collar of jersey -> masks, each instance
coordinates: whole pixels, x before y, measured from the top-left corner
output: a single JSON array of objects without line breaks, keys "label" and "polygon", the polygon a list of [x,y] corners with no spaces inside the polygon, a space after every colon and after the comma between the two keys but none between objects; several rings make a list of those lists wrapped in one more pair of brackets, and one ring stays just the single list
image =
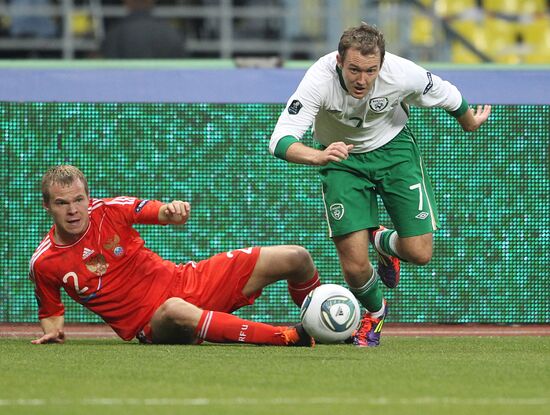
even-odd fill
[{"label": "collar of jersey", "polygon": [[88,224],[88,226],[82,235],[78,240],[71,244],[65,245],[57,244],[54,239],[54,234],[55,230],[56,229],[52,228],[51,240],[55,247],[60,248],[69,248],[74,246],[81,242],[90,229],[91,227],[91,220]]},{"label": "collar of jersey", "polygon": [[342,72],[338,65],[336,65],[336,71],[338,75],[340,84],[343,89],[347,92],[349,93],[349,92],[346,87],[345,84],[343,77]]}]

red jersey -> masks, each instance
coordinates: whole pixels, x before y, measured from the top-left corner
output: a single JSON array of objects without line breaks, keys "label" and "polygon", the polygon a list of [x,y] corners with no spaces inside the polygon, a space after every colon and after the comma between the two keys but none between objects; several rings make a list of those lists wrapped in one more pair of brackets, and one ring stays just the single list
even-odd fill
[{"label": "red jersey", "polygon": [[176,268],[175,264],[162,258],[144,246],[144,241],[133,227],[135,223],[158,224],[158,214],[161,202],[135,199],[131,197],[118,197],[111,199],[91,199],[89,208],[90,222],[88,228],[78,241],[70,245],[57,245],[53,240],[54,227],[50,230],[33,255],[30,262],[30,278],[34,281],[40,319],[64,315],[64,307],[61,302],[60,287],[64,289],[70,297],[101,317],[123,340],[131,340],[142,327],[149,321],[156,310],[166,299]]}]

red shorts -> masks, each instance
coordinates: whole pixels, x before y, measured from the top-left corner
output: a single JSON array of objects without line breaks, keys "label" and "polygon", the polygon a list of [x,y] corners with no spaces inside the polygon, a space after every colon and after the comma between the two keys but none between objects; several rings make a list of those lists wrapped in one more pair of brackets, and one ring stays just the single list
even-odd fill
[{"label": "red shorts", "polygon": [[[204,310],[225,312],[230,313],[244,306],[253,304],[256,298],[261,295],[262,290],[257,291],[248,296],[243,295],[242,291],[249,279],[257,262],[261,248],[255,247],[221,253],[197,263],[191,262],[179,265],[176,270],[172,285],[168,291],[166,298],[178,297]],[[137,337],[142,342],[151,343],[151,330],[148,323]]]},{"label": "red shorts", "polygon": [[191,262],[178,266],[172,286],[168,297],[178,297],[203,309],[230,313],[244,306],[253,304],[256,298],[260,296],[261,289],[249,296],[245,296],[241,293],[252,273],[259,257],[260,247],[235,250],[218,254],[210,258],[197,263]]}]

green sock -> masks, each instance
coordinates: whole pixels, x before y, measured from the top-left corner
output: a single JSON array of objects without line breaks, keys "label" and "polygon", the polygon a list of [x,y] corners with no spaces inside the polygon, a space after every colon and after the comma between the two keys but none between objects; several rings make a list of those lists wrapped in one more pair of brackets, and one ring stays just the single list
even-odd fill
[{"label": "green sock", "polygon": [[395,250],[395,242],[398,236],[396,231],[388,229],[378,232],[375,237],[375,245],[376,249],[387,256],[391,256],[396,257],[401,259]]},{"label": "green sock", "polygon": [[371,278],[367,282],[364,286],[357,288],[350,287],[350,290],[355,296],[362,305],[370,312],[374,312],[378,311],[382,308],[383,300],[383,296],[382,291],[379,284],[379,277],[376,271],[373,269],[373,274]]}]

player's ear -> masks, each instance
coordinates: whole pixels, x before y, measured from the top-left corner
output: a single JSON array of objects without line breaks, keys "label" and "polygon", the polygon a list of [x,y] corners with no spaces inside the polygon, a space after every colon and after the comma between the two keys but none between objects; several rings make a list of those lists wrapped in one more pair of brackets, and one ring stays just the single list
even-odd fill
[{"label": "player's ear", "polygon": [[342,69],[343,64],[343,60],[340,54],[338,52],[336,56],[337,62],[337,64],[340,69]]}]

